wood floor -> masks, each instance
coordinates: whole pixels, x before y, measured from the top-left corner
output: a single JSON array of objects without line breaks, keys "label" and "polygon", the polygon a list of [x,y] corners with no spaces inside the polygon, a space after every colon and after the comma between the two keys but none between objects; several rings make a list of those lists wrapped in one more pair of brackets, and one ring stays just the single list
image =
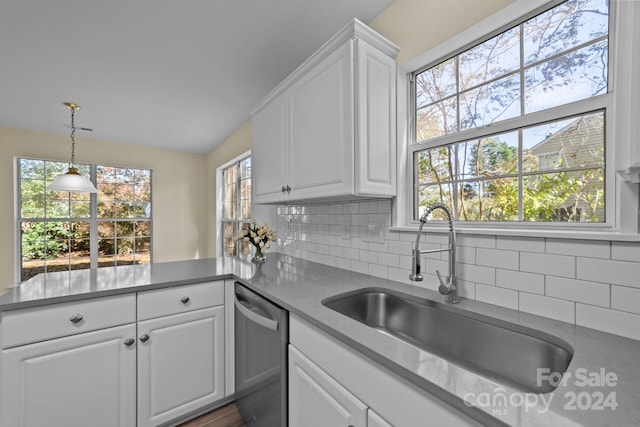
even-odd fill
[{"label": "wood floor", "polygon": [[239,413],[235,404],[232,403],[227,405],[182,424],[178,427],[246,427]]}]

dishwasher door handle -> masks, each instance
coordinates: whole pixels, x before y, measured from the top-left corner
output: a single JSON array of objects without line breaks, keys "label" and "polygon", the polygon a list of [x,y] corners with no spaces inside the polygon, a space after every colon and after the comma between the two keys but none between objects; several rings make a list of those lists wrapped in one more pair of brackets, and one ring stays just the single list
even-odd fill
[{"label": "dishwasher door handle", "polygon": [[250,308],[259,308],[247,302],[240,301],[237,294],[235,294],[234,302],[237,309],[246,317],[252,321],[264,327],[273,331],[278,331],[279,327],[279,323],[275,320],[268,318],[257,313]]}]

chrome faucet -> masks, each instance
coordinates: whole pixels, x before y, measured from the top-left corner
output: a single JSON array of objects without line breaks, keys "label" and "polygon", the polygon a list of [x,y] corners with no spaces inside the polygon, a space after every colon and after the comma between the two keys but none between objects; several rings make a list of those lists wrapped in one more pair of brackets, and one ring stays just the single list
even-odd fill
[{"label": "chrome faucet", "polygon": [[[439,202],[429,205],[419,220],[420,224],[416,239],[415,247],[412,251],[412,270],[409,278],[413,281],[423,281],[423,276],[421,273],[421,261],[420,263],[421,254],[443,252],[450,252],[449,261],[449,276],[444,280],[437,269],[436,272],[440,285],[438,289],[440,293],[446,297],[444,302],[452,304],[459,303],[456,274],[456,236],[451,213],[448,207],[442,203]],[[427,220],[428,215],[437,209],[442,209],[445,213],[447,217],[449,226],[449,244],[448,248],[440,249],[435,249],[420,251],[419,247],[421,235],[423,227]]]}]

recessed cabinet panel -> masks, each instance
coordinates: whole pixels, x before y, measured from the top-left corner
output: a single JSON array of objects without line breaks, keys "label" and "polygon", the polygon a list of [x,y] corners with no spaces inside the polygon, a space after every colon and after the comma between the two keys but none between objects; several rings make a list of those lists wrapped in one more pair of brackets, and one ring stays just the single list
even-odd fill
[{"label": "recessed cabinet panel", "polygon": [[254,194],[254,199],[264,203],[280,201],[285,201],[289,198],[285,187],[289,183],[288,172],[288,140],[286,95],[284,94],[275,99],[255,116],[252,121],[253,127],[254,141],[252,149],[252,183]]},{"label": "recessed cabinet panel", "polygon": [[396,119],[395,103],[396,95],[396,68],[394,60],[363,40],[357,40],[357,84],[358,82],[356,109],[358,127],[356,136],[357,170],[358,174],[356,191],[361,194],[382,195],[395,194],[396,180],[396,149],[395,145]]},{"label": "recessed cabinet panel", "polygon": [[338,426],[367,427],[367,406],[348,391],[290,344],[289,349],[289,421],[291,426],[300,427],[315,427]]},{"label": "recessed cabinet panel", "polygon": [[224,397],[224,307],[220,306],[144,321],[138,323],[139,342],[138,347],[138,427],[159,425],[207,405]]},{"label": "recessed cabinet panel", "polygon": [[0,409],[0,425],[10,427],[75,426],[110,427],[115,426],[134,427],[136,416],[135,392],[136,388],[136,345],[125,345],[125,340],[135,338],[136,326],[131,324],[18,347],[1,352],[0,393],[2,397]]},{"label": "recessed cabinet panel", "polygon": [[331,54],[293,85],[290,91],[291,115],[290,171],[291,199],[303,199],[313,197],[347,194],[352,192],[352,177],[350,173],[353,162],[353,123],[351,61],[350,63],[352,42],[350,41]]}]

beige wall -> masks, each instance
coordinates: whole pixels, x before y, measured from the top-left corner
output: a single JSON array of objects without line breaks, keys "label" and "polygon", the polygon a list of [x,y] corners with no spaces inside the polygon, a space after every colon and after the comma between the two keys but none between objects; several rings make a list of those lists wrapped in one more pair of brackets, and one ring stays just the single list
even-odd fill
[{"label": "beige wall", "polygon": [[[81,138],[77,138],[76,155],[78,162],[95,163],[103,165],[153,169],[153,218],[154,222],[153,257],[154,262],[199,258],[207,252],[206,219],[206,184],[204,178],[206,174],[206,156]],[[19,156],[68,161],[70,154],[70,137],[4,127],[0,127],[0,198],[3,202],[0,211],[0,291],[14,283],[14,173],[13,162],[14,156]]]},{"label": "beige wall", "polygon": [[223,142],[215,148],[206,156],[207,174],[207,204],[206,206],[207,240],[212,243],[208,246],[206,256],[213,257],[217,255],[217,238],[216,225],[217,221],[216,202],[216,172],[217,168],[251,149],[253,136],[251,120],[248,120]]},{"label": "beige wall", "polygon": [[[153,210],[154,214],[154,258],[155,262],[216,256],[216,168],[252,148],[252,125],[249,119],[222,143],[206,156],[84,139],[78,139],[78,161],[128,167],[149,168],[154,170]],[[512,2],[514,0],[492,0],[488,1],[468,0],[396,0],[391,6],[370,23],[372,27],[398,45],[400,49],[397,63],[401,65]],[[0,291],[14,282],[13,156],[24,156],[67,161],[70,147],[68,137],[0,127],[0,200],[9,201],[0,210]],[[266,209],[257,214],[260,220],[275,221],[275,211]]]},{"label": "beige wall", "polygon": [[398,65],[402,65],[430,49],[508,5],[516,0],[490,0],[486,1],[470,0],[397,0],[370,23],[371,27],[399,46],[400,50],[397,60]]}]

